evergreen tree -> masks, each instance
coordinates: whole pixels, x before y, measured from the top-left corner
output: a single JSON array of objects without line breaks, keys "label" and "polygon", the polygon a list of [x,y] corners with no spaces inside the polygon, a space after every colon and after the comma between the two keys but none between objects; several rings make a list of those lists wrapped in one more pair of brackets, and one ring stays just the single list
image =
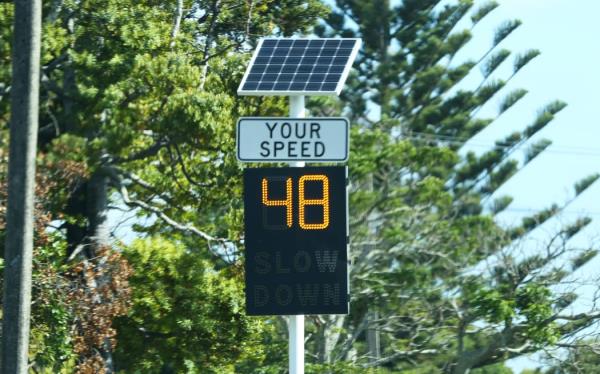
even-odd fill
[{"label": "evergreen tree", "polygon": [[[494,217],[511,203],[509,196],[491,200],[499,187],[551,144],[546,140],[533,144],[524,162],[513,160],[512,153],[545,127],[567,104],[554,100],[540,110],[534,122],[496,142],[492,149],[480,155],[470,152],[463,157],[457,152],[465,142],[519,102],[528,91],[519,89],[504,93],[505,84],[541,52],[531,49],[513,57],[513,73],[505,79],[495,79],[497,67],[509,63],[510,53],[501,44],[522,22],[510,19],[497,28],[490,48],[474,61],[456,62],[453,57],[470,39],[476,25],[498,5],[492,1],[473,10],[473,2],[407,1],[398,2],[337,0],[335,10],[317,32],[323,36],[361,37],[364,45],[340,102],[313,100],[313,113],[343,111],[353,120],[352,155],[349,162],[352,193],[350,206],[352,303],[350,316],[313,316],[311,348],[317,360],[333,371],[341,360],[363,367],[384,367],[393,371],[462,373],[496,364],[514,357],[547,348],[593,324],[599,316],[592,311],[571,316],[567,309],[577,295],[554,288],[597,253],[594,249],[571,248],[568,240],[589,223],[589,217],[568,223],[541,248],[526,247],[521,240],[563,208],[556,205],[523,219],[522,225],[506,229],[495,224]],[[480,108],[496,95],[505,95],[495,118],[486,119],[476,117]],[[460,81],[478,68],[482,76],[480,84],[470,89]],[[595,180],[595,176],[577,183],[575,197]],[[376,119],[368,115],[371,102],[380,112]],[[470,21],[470,28],[462,31],[455,26],[462,21]]]},{"label": "evergreen tree", "polygon": [[545,371],[538,369],[536,373],[554,374],[589,373],[597,373],[600,369],[600,355],[598,352],[598,343],[597,339],[590,340],[586,339],[585,341],[579,342],[581,344],[567,344],[568,348],[566,358],[562,351],[560,354],[552,356],[552,360],[555,364]]}]

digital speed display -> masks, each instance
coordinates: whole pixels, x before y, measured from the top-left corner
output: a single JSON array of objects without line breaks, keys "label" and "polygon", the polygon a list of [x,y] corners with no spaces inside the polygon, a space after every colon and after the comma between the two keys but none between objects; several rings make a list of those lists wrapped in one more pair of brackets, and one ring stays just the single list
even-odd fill
[{"label": "digital speed display", "polygon": [[284,168],[249,168],[244,170],[245,243],[246,253],[246,301],[248,315],[348,314],[347,231],[347,216],[346,167],[312,167],[298,168],[288,167]]}]

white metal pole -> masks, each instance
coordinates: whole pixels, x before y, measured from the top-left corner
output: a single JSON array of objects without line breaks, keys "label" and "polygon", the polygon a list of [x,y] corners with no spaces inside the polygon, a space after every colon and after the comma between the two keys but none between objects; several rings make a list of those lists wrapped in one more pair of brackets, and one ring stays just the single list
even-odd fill
[{"label": "white metal pole", "polygon": [[[289,96],[289,116],[293,118],[305,118],[305,100],[304,96]],[[306,162],[300,161],[295,162],[290,162],[289,165],[293,167],[304,167]]]},{"label": "white metal pole", "polygon": [[[289,333],[289,370],[290,374],[304,374],[304,315],[290,315],[288,325]],[[304,96],[290,96],[289,105],[289,116],[293,118],[305,118],[305,103]],[[306,162],[300,161],[296,162],[290,162],[289,165],[293,167],[304,167]]]}]

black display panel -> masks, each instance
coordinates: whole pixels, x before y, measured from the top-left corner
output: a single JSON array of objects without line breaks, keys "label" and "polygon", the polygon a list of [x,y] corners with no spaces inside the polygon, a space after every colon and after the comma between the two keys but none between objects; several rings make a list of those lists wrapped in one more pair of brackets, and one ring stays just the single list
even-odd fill
[{"label": "black display panel", "polygon": [[248,168],[244,170],[245,244],[246,307],[248,315],[340,314],[348,314],[348,269],[347,248],[348,236],[347,213],[346,166],[333,167],[320,167]]}]

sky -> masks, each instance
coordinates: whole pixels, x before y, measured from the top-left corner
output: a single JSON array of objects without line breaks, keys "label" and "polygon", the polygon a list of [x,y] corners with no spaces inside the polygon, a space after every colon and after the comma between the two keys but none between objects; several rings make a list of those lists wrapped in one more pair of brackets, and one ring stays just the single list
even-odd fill
[{"label": "sky", "polygon": [[[600,58],[600,23],[596,22],[600,10],[600,0],[499,0],[500,6],[475,27],[473,40],[457,55],[456,61],[477,58],[491,45],[494,31],[502,21],[518,18],[524,23],[498,46],[510,50],[514,53],[497,71],[496,78],[507,77],[511,70],[514,54],[533,48],[539,49],[542,53],[517,74],[514,79],[479,112],[480,117],[495,117],[503,94],[518,88],[526,88],[529,92],[522,100],[467,143],[463,148],[463,152],[471,151],[480,153],[492,146],[494,142],[517,130],[521,130],[533,121],[538,110],[551,101],[558,99],[568,104],[549,125],[533,137],[532,142],[544,138],[552,140],[553,144],[498,190],[494,196],[510,195],[515,199],[505,212],[498,216],[498,221],[505,225],[515,225],[523,217],[556,203],[563,205],[570,201],[558,218],[545,224],[531,235],[531,241],[538,241],[548,237],[560,224],[568,223],[586,214],[594,221],[571,240],[570,245],[585,247],[595,244],[600,233],[600,182],[596,183],[574,200],[574,183],[589,175],[600,172],[600,122],[598,118],[600,75],[598,69]],[[600,255],[577,271],[574,277],[592,279],[599,276],[600,260]],[[540,366],[535,355],[528,359],[513,360],[508,364],[517,373],[527,367],[532,368]],[[591,287],[578,287],[580,298],[573,307],[574,312],[589,306]],[[476,84],[482,76],[476,68],[462,83],[467,86]],[[517,159],[522,158],[525,147],[515,153]]]}]

